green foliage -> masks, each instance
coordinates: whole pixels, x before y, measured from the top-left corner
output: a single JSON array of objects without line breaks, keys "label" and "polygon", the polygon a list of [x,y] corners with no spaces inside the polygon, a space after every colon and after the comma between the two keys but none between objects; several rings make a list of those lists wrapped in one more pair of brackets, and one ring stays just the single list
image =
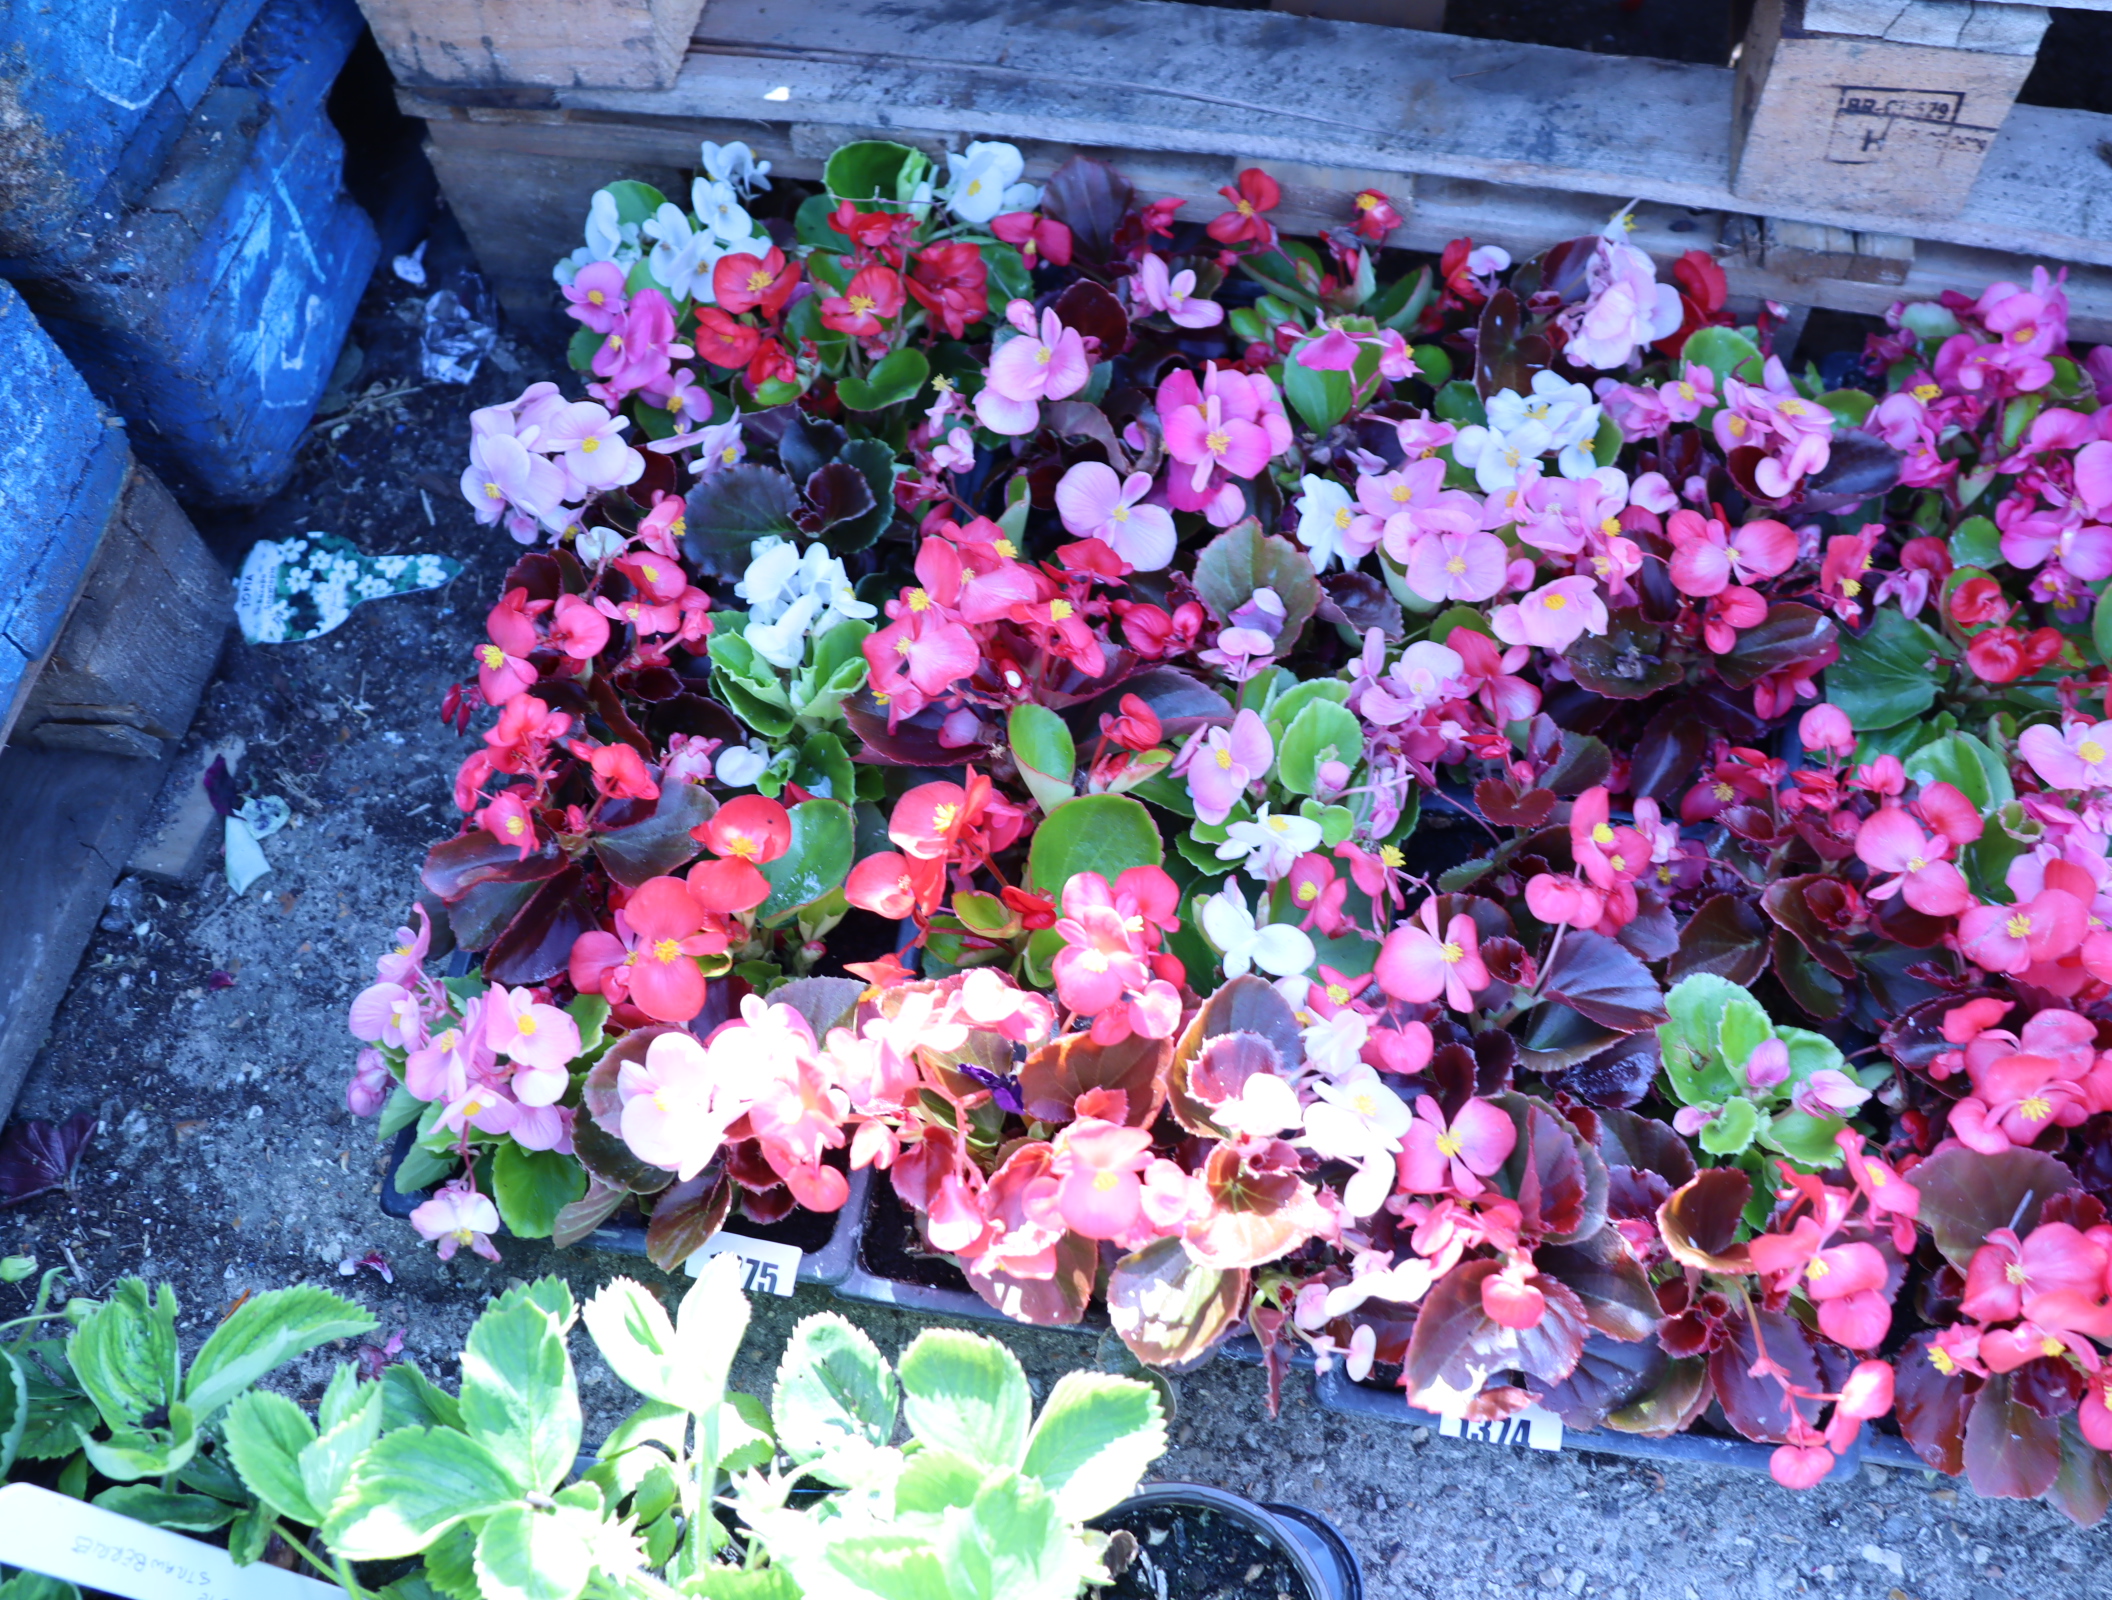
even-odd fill
[{"label": "green foliage", "polygon": [[1035,889],[1058,896],[1072,876],[1083,871],[1097,872],[1111,883],[1121,872],[1137,865],[1161,865],[1165,856],[1158,828],[1143,804],[1129,796],[1103,794],[1074,797],[1051,810],[1031,837],[1028,877]]},{"label": "green foliage", "polygon": [[1825,674],[1828,699],[1846,713],[1856,731],[1890,729],[1923,714],[1935,703],[1945,672],[1930,663],[1950,650],[1942,636],[1894,608],[1879,608],[1868,630],[1860,636],[1842,635],[1840,659]]},{"label": "green foliage", "polygon": [[851,807],[844,800],[815,798],[790,807],[791,839],[786,851],[774,860],[762,863],[759,870],[771,885],[771,892],[757,913],[765,924],[778,924],[842,888],[855,861],[855,825]]},{"label": "green foliage", "polygon": [[[1681,980],[1664,997],[1668,1020],[1657,1029],[1663,1071],[1673,1097],[1683,1105],[1709,1109],[1714,1114],[1697,1137],[1703,1150],[1714,1157],[1739,1157],[1758,1145],[1812,1169],[1838,1165],[1843,1157],[1833,1138],[1847,1123],[1838,1117],[1816,1117],[1792,1108],[1795,1092],[1821,1070],[1846,1071],[1847,1063],[1833,1041],[1807,1030],[1775,1025],[1749,991],[1719,976],[1697,972]],[[1767,1088],[1753,1088],[1744,1072],[1756,1049],[1768,1041],[1781,1041],[1788,1055],[1788,1076]]]},{"label": "green foliage", "polygon": [[1070,730],[1057,712],[1028,700],[1013,708],[1008,721],[1008,739],[1022,778],[1045,813],[1073,797],[1076,750]]}]

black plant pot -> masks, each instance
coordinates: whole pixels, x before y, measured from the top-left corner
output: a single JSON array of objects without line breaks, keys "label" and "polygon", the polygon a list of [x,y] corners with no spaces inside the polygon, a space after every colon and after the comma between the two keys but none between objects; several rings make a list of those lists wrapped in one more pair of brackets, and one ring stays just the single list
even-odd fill
[{"label": "black plant pot", "polygon": [[1175,1482],[1148,1485],[1091,1523],[1103,1531],[1127,1530],[1136,1540],[1136,1552],[1128,1568],[1100,1593],[1108,1600],[1166,1600],[1205,1595],[1235,1600],[1363,1600],[1361,1565],[1340,1532],[1324,1517],[1304,1507],[1259,1503],[1214,1487]]},{"label": "black plant pot", "polygon": [[[737,1218],[720,1234],[792,1246],[801,1251],[797,1281],[827,1286],[839,1284],[851,1269],[873,1171],[867,1169],[847,1173],[850,1193],[844,1207],[832,1215],[797,1209],[778,1222],[763,1225]],[[381,1190],[380,1209],[389,1217],[405,1220],[430,1190],[399,1190],[396,1177],[416,1137],[416,1127],[399,1130]],[[591,1251],[646,1256],[646,1226],[641,1222],[606,1222],[572,1248]]]}]

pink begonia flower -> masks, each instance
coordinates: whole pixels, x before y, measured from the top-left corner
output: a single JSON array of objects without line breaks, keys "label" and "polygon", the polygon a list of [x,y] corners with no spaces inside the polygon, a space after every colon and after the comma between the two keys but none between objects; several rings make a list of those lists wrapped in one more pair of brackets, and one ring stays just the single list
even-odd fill
[{"label": "pink begonia flower", "polygon": [[1470,1199],[1485,1188],[1479,1180],[1500,1170],[1515,1147],[1518,1131],[1508,1115],[1487,1101],[1469,1098],[1448,1124],[1435,1095],[1423,1094],[1415,1104],[1415,1118],[1403,1135],[1403,1147],[1398,1158],[1399,1189],[1422,1194],[1453,1192]]},{"label": "pink begonia flower", "polygon": [[1379,336],[1381,351],[1379,366],[1380,375],[1389,381],[1397,382],[1419,375],[1421,370],[1404,335],[1397,329],[1387,328],[1381,330]]},{"label": "pink begonia flower", "polygon": [[559,596],[552,618],[550,642],[559,646],[566,656],[575,661],[591,660],[607,647],[611,630],[609,620],[581,595],[566,593]]},{"label": "pink begonia flower", "polygon": [[1940,837],[1930,838],[1902,807],[1887,805],[1863,821],[1855,841],[1856,856],[1876,872],[1900,875],[1865,890],[1871,900],[1881,901],[1900,894],[1915,911],[1940,918],[1954,917],[1974,904],[1974,897],[1961,872],[1948,859],[1950,842]]},{"label": "pink begonia flower", "polygon": [[2067,1223],[2045,1222],[2022,1239],[2009,1227],[1994,1228],[1969,1261],[1960,1312],[1980,1322],[2004,1322],[2059,1309],[2044,1303],[2049,1296],[2101,1296],[2109,1259],[2104,1245]]},{"label": "pink begonia flower", "polygon": [[410,1050],[405,1061],[405,1085],[414,1096],[425,1101],[453,1101],[466,1092],[472,1079],[481,1078],[495,1063],[495,1054],[483,1038],[485,1002],[481,997],[467,1003],[462,1020],[432,1035],[425,1045]]},{"label": "pink begonia flower", "polygon": [[426,1044],[426,1029],[421,1004],[410,991],[397,983],[379,982],[362,991],[351,1004],[348,1029],[358,1041],[409,1050],[416,1049]]},{"label": "pink begonia flower", "polygon": [[633,483],[644,473],[644,457],[623,440],[621,433],[630,425],[627,417],[613,416],[604,407],[590,400],[570,403],[550,421],[538,443],[538,449],[557,454],[576,483],[585,489],[608,489]]},{"label": "pink begonia flower", "polygon": [[1506,644],[1535,646],[1561,652],[1584,634],[1603,635],[1609,623],[1608,611],[1592,579],[1580,575],[1560,578],[1526,595],[1520,602],[1499,607],[1490,614],[1490,624],[1497,638]]},{"label": "pink begonia flower", "polygon": [[1586,271],[1588,294],[1584,302],[1562,310],[1556,322],[1569,336],[1563,354],[1574,365],[1604,370],[1626,365],[1642,347],[1668,337],[1682,326],[1683,306],[1672,286],[1658,283],[1651,258],[1629,244],[1601,235]]},{"label": "pink begonia flower", "polygon": [[1799,742],[1807,752],[1823,752],[1841,758],[1852,756],[1859,742],[1847,714],[1830,703],[1821,703],[1803,714],[1798,725]]},{"label": "pink begonia flower", "polygon": [[1273,742],[1261,717],[1249,708],[1236,715],[1229,729],[1215,727],[1205,730],[1183,754],[1182,766],[1198,820],[1210,825],[1221,824],[1251,784],[1264,779],[1274,759]]},{"label": "pink begonia flower", "polygon": [[596,261],[579,270],[572,283],[563,286],[562,292],[569,303],[566,313],[594,332],[606,335],[617,327],[626,308],[627,272],[613,261]]},{"label": "pink begonia flower", "polygon": [[1185,477],[1190,493],[1202,494],[1220,468],[1234,478],[1253,478],[1280,448],[1265,417],[1261,384],[1273,400],[1274,386],[1236,372],[1220,371],[1214,363],[1207,365],[1201,386],[1188,369],[1177,369],[1161,382],[1155,400],[1169,455],[1192,470]]},{"label": "pink begonia flower", "polygon": [[438,1259],[448,1262],[465,1243],[485,1259],[496,1262],[502,1258],[489,1236],[500,1227],[500,1217],[491,1199],[475,1191],[467,1179],[459,1179],[441,1186],[432,1196],[412,1211],[408,1219],[423,1240],[438,1242]]},{"label": "pink begonia flower", "polygon": [[1024,301],[1013,301],[1007,311],[1008,320],[1023,334],[996,349],[985,375],[985,385],[974,401],[977,418],[994,432],[1015,437],[1032,433],[1040,423],[1039,403],[1060,400],[1081,390],[1090,378],[1092,365],[1079,332],[1065,327],[1052,309],[1042,312],[1037,333],[1031,310]]},{"label": "pink begonia flower", "polygon": [[1604,918],[1606,905],[1605,892],[1575,876],[1540,873],[1530,879],[1526,886],[1526,901],[1533,915],[1548,925],[1565,924],[1583,930],[1595,929]]},{"label": "pink begonia flower", "polygon": [[1466,1013],[1474,1008],[1473,995],[1492,981],[1479,953],[1478,930],[1471,916],[1462,913],[1454,915],[1439,936],[1437,897],[1425,901],[1415,921],[1405,923],[1389,933],[1375,961],[1374,974],[1382,990],[1395,999],[1422,1004],[1443,996],[1449,1008]]},{"label": "pink begonia flower", "polygon": [[355,1116],[368,1117],[376,1115],[389,1098],[394,1082],[386,1061],[380,1050],[371,1046],[358,1052],[354,1074],[347,1088],[347,1107]]},{"label": "pink begonia flower", "polygon": [[1870,1093],[1840,1069],[1825,1068],[1815,1072],[1798,1086],[1791,1097],[1795,1109],[1818,1118],[1845,1114],[1856,1109],[1868,1099]]},{"label": "pink begonia flower", "polygon": [[1406,567],[1408,588],[1419,597],[1430,602],[1479,602],[1493,597],[1504,588],[1508,564],[1508,549],[1496,535],[1476,529],[1463,532],[1430,532],[1412,542]]},{"label": "pink begonia flower", "polygon": [[946,471],[964,472],[972,469],[976,458],[976,451],[972,436],[966,428],[954,427],[941,442],[932,444],[929,454],[934,467]]},{"label": "pink begonia flower", "polygon": [[1193,298],[1197,274],[1187,269],[1169,276],[1167,260],[1147,251],[1139,260],[1131,285],[1135,302],[1140,308],[1166,314],[1178,326],[1197,329],[1216,326],[1223,320],[1225,308],[1213,301]]},{"label": "pink begonia flower", "polygon": [[2089,724],[2078,721],[2059,729],[2045,723],[2025,729],[2018,739],[2018,749],[2040,778],[2054,789],[2077,791],[2112,787],[2112,721]]},{"label": "pink begonia flower", "polygon": [[461,491],[472,507],[480,524],[489,526],[517,511],[529,521],[526,539],[509,520],[509,527],[518,542],[533,543],[536,522],[554,513],[565,498],[566,473],[547,457],[533,453],[511,434],[473,434],[469,462],[461,477]]},{"label": "pink begonia flower", "polygon": [[1769,1038],[1756,1045],[1742,1069],[1748,1088],[1756,1092],[1764,1092],[1786,1082],[1791,1072],[1791,1063],[1786,1042],[1778,1038]]},{"label": "pink begonia flower", "polygon": [[1849,1350],[1876,1349],[1890,1328],[1891,1306],[1883,1292],[1889,1275],[1886,1260],[1873,1245],[1858,1241],[1818,1249],[1803,1269],[1803,1289],[1816,1306],[1820,1331]]},{"label": "pink begonia flower", "polygon": [[1055,489],[1056,505],[1066,530],[1082,538],[1096,539],[1108,545],[1132,569],[1152,572],[1165,568],[1174,554],[1176,535],[1171,513],[1162,506],[1143,503],[1153,487],[1151,474],[1138,472],[1122,480],[1107,463],[1083,460],[1068,470]]},{"label": "pink begonia flower", "polygon": [[2075,490],[2084,510],[2094,518],[2112,517],[2112,440],[2101,439],[2082,446],[2073,459],[2072,465]]},{"label": "pink begonia flower", "polygon": [[1786,524],[1770,519],[1758,519],[1730,532],[1722,523],[1682,508],[1671,513],[1666,530],[1674,549],[1669,571],[1675,587],[1685,594],[1701,598],[1717,594],[1733,583],[1744,585],[1778,575],[1794,564],[1798,553],[1798,536]]},{"label": "pink begonia flower", "polygon": [[1448,700],[1463,698],[1469,691],[1464,660],[1457,651],[1426,639],[1409,645],[1393,663],[1385,676],[1364,690],[1355,707],[1360,715],[1381,727],[1393,727],[1432,710]]},{"label": "pink begonia flower", "polygon": [[402,985],[414,983],[422,975],[422,964],[430,949],[432,928],[430,916],[422,902],[412,906],[419,923],[415,931],[409,926],[398,927],[395,946],[376,960],[376,974],[380,981]]},{"label": "pink begonia flower", "polygon": [[1071,1230],[1096,1240],[1122,1240],[1136,1227],[1142,1211],[1143,1185],[1140,1175],[1150,1163],[1151,1133],[1145,1129],[1122,1126],[1096,1118],[1082,1117],[1060,1129],[1055,1142],[1057,1172],[1062,1173],[1055,1204]]},{"label": "pink begonia flower", "polygon": [[1330,327],[1321,335],[1300,345],[1292,354],[1292,359],[1309,370],[1350,372],[1354,369],[1361,352],[1360,343],[1339,328]]},{"label": "pink begonia flower", "polygon": [[693,1177],[714,1159],[730,1125],[750,1110],[749,1085],[736,1082],[695,1038],[685,1033],[665,1033],[652,1039],[643,1062],[625,1062],[619,1070],[617,1090],[622,1104],[620,1124],[625,1143],[640,1160],[676,1171],[681,1182]]},{"label": "pink begonia flower", "polygon": [[524,1105],[554,1104],[567,1087],[567,1065],[581,1053],[581,1039],[577,1023],[569,1013],[553,1005],[534,1001],[531,990],[494,985],[487,997],[487,1037],[493,1048],[525,1071],[517,1071],[511,1087]]},{"label": "pink begonia flower", "polygon": [[2028,902],[2006,905],[1979,905],[1962,914],[1954,937],[1957,949],[1984,970],[2015,975],[2027,971],[2033,964],[2058,960],[2076,948],[2087,928],[2088,914],[2081,900],[2061,889],[2045,889]]}]

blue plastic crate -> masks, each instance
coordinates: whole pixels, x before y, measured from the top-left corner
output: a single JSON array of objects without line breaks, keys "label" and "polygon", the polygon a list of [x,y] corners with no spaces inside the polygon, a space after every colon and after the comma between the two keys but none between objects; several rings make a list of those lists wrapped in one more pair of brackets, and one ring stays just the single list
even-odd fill
[{"label": "blue plastic crate", "polygon": [[0,715],[10,722],[35,669],[52,646],[85,579],[124,486],[129,459],[123,427],[105,411],[14,290],[0,280],[0,371],[9,375],[10,425],[0,432]]},{"label": "blue plastic crate", "polygon": [[21,286],[89,383],[133,425],[133,447],[181,496],[210,503],[247,503],[266,497],[284,481],[380,250],[372,224],[342,189],[342,142],[322,109],[328,90],[364,25],[352,0],[270,0],[195,111],[153,189],[100,240],[88,260]]},{"label": "blue plastic crate", "polygon": [[263,0],[8,0],[0,6],[0,101],[11,102],[7,154],[0,157],[0,257],[13,261],[82,249],[152,186],[191,114],[259,10]]}]

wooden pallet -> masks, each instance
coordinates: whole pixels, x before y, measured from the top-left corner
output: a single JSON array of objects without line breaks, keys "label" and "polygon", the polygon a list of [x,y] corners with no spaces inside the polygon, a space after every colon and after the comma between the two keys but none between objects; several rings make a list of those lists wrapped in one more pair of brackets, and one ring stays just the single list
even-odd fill
[{"label": "wooden pallet", "polygon": [[1352,194],[1369,184],[1389,192],[1406,219],[1392,243],[1426,250],[1464,233],[1521,252],[1600,226],[1622,203],[1642,199],[1638,241],[1663,259],[1697,246],[1718,251],[1738,293],[1852,311],[1881,311],[1897,297],[2027,274],[2032,263],[2068,264],[2078,338],[2112,339],[2112,255],[2112,116],[2017,106],[1953,218],[1827,203],[1761,207],[1733,192],[1733,70],[1151,0],[1083,0],[1050,9],[875,0],[710,0],[674,85],[660,90],[401,89],[403,108],[429,121],[431,152],[449,198],[512,312],[548,313],[550,263],[573,247],[592,190],[622,175],[681,187],[699,139],[743,138],[787,176],[816,177],[827,151],[848,138],[882,134],[937,151],[989,136],[1018,142],[1040,175],[1077,150],[1111,159],[1142,191],[1186,197],[1193,218],[1222,209],[1215,190],[1244,164],[1266,167],[1287,186],[1282,225],[1301,232],[1348,222]]}]

